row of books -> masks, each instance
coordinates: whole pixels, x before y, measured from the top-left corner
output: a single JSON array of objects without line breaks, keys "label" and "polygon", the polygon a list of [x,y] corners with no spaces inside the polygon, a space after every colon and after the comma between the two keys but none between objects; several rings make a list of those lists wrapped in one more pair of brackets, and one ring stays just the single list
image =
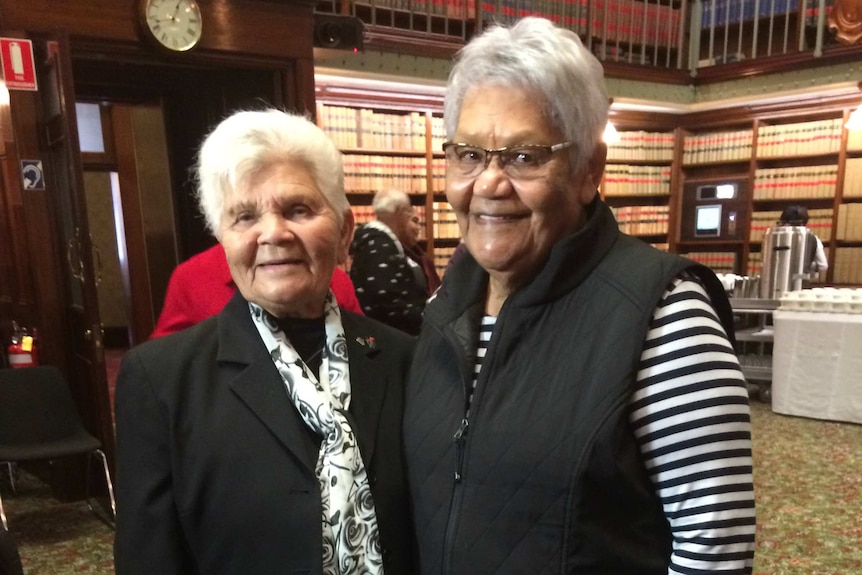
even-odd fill
[{"label": "row of books", "polygon": [[448,202],[433,202],[433,209],[434,218],[433,223],[433,234],[435,238],[456,238],[460,237],[460,232],[454,210]]},{"label": "row of books", "polygon": [[841,284],[862,284],[862,247],[840,247],[836,249],[834,261],[833,274],[833,282]]},{"label": "row of books", "polygon": [[717,273],[734,273],[736,265],[736,252],[689,252],[682,255],[688,258],[707,266]]},{"label": "row of books", "polygon": [[[762,126],[758,129],[756,154],[758,158],[765,158],[835,153],[839,152],[843,126],[843,120],[839,118],[826,120],[789,124]],[[753,130],[741,130],[716,133],[687,135],[684,140],[683,164],[691,164],[747,160],[752,157],[753,137]],[[847,149],[851,151],[862,150],[862,131],[848,131]]]},{"label": "row of books", "polygon": [[753,196],[754,200],[779,199],[831,198],[835,195],[837,183],[838,169],[836,165],[818,165],[784,168],[756,169],[753,187]]},{"label": "row of books", "polygon": [[434,246],[433,255],[434,264],[439,276],[442,278],[447,270],[451,257],[457,247],[442,247]]},{"label": "row of books", "polygon": [[702,8],[701,27],[705,29],[743,22],[773,16],[784,16],[798,13],[799,5],[798,0],[704,0],[701,4]]},{"label": "row of books", "polygon": [[762,274],[762,253],[753,251],[749,253],[747,265],[747,271],[746,275],[750,277],[759,276]]},{"label": "row of books", "polygon": [[856,203],[850,204],[841,204],[839,207],[838,217],[836,223],[836,239],[847,241],[862,241],[862,204]]},{"label": "row of books", "polygon": [[603,192],[605,196],[644,195],[671,195],[671,166],[648,166],[617,164],[607,164],[603,179]]},{"label": "row of books", "polygon": [[448,18],[462,20],[476,18],[476,0],[355,0],[354,5],[365,6],[377,9],[401,11],[419,15],[444,16]]},{"label": "row of books", "polygon": [[[843,193],[842,197],[847,198],[857,198],[862,197],[862,158],[848,158],[845,162],[845,173],[844,178]],[[862,130],[858,133],[862,134]]]},{"label": "row of books", "polygon": [[608,146],[607,160],[669,161],[673,160],[675,137],[673,133],[637,131],[619,131],[619,141]]},{"label": "row of books", "polygon": [[319,103],[317,107],[318,124],[340,149],[361,148],[424,152],[426,148],[426,117],[424,113],[414,112],[403,114],[380,113],[369,109],[335,106]]},{"label": "row of books", "polygon": [[679,44],[680,10],[669,5],[662,5],[659,1],[621,0],[536,0],[482,0],[481,7],[483,21],[509,23],[522,17],[531,15],[545,18],[571,30],[583,37],[590,35],[598,41],[665,47],[675,47]]},{"label": "row of books", "polygon": [[[399,189],[407,193],[416,193],[423,194],[428,192],[427,171],[427,163],[425,157],[384,156],[357,154],[344,154],[345,190],[349,193],[373,193],[380,190],[392,188]],[[445,187],[445,166],[443,158],[435,158],[432,164],[431,192],[443,192]]]},{"label": "row of books", "polygon": [[716,133],[688,135],[684,139],[683,164],[692,164],[746,160],[751,159],[753,142],[753,130],[740,130]]},{"label": "row of books", "polygon": [[835,118],[822,120],[787,124],[767,125],[758,127],[757,150],[757,157],[762,158],[837,153],[840,148],[843,125],[843,118]]},{"label": "row of books", "polygon": [[627,234],[636,236],[641,235],[664,235],[668,233],[669,221],[669,206],[629,206],[627,207],[611,208],[619,225],[620,231]]},{"label": "row of books", "polygon": [[[808,211],[809,219],[807,226],[811,231],[825,243],[829,242],[832,236],[833,209],[829,208],[822,209],[813,209]],[[782,211],[757,211],[752,213],[750,227],[749,242],[762,242],[764,235],[768,229],[776,226],[781,216]]]},{"label": "row of books", "polygon": [[438,116],[431,116],[431,122],[432,152],[437,153],[442,153],[443,144],[447,141],[444,121],[442,117]]}]

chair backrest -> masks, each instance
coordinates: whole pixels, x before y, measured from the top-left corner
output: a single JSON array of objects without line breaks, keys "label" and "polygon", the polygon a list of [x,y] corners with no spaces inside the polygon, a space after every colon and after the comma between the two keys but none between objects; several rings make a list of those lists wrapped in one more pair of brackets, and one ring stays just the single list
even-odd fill
[{"label": "chair backrest", "polygon": [[13,369],[0,369],[0,445],[29,445],[65,439],[80,432],[84,426],[65,379],[59,370],[51,365]]},{"label": "chair backrest", "polygon": [[7,531],[0,524],[0,575],[22,575],[24,573],[17,544],[11,533]]}]

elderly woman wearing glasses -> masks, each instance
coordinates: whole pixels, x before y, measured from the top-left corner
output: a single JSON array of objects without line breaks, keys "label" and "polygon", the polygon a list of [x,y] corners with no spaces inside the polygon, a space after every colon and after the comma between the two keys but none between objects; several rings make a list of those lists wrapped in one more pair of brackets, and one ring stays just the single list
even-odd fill
[{"label": "elderly woman wearing glasses", "polygon": [[607,120],[608,102],[601,66],[574,34],[541,19],[525,18],[510,28],[494,27],[470,42],[457,57],[445,96],[447,198],[455,210],[467,253],[448,270],[441,288],[429,303],[408,382],[405,413],[405,448],[422,575],[536,574],[655,575],[710,572],[751,573],[755,530],[749,409],[745,383],[730,339],[731,319],[723,288],[709,270],[683,258],[658,251],[620,232],[612,214],[597,194],[607,152],[600,138]]},{"label": "elderly woman wearing glasses", "polygon": [[236,113],[219,124],[201,147],[198,170],[200,207],[223,249],[238,291],[219,314],[185,331],[142,344],[125,355],[117,386],[117,524],[115,560],[117,574],[237,574],[413,575],[413,542],[400,433],[403,409],[403,388],[413,349],[412,337],[375,321],[339,308],[329,287],[333,271],[346,257],[355,224],[344,192],[341,154],[323,132],[304,117],[270,110]]}]

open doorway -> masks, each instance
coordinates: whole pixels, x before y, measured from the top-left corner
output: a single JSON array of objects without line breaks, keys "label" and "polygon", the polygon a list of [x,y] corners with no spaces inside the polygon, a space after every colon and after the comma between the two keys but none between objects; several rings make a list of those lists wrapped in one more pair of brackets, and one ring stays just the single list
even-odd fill
[{"label": "open doorway", "polygon": [[[191,173],[200,141],[218,122],[235,109],[285,105],[285,86],[291,86],[292,68],[280,61],[277,68],[166,65],[164,61],[122,57],[106,59],[82,51],[72,59],[77,104],[86,104],[103,146],[101,152],[81,146],[91,235],[101,253],[93,253],[93,259],[101,258],[102,280],[97,288],[99,308],[111,304],[113,310],[102,310],[107,378],[111,398],[119,359],[127,348],[148,340],[161,311],[171,272],[181,261],[210,247],[214,242],[199,213]],[[89,213],[96,205],[102,206],[99,214]],[[78,124],[83,124],[83,114],[78,113]],[[296,96],[288,90],[291,101]]]},{"label": "open doorway", "polygon": [[105,360],[111,403],[120,359],[127,349],[145,340],[152,331],[163,300],[170,272],[178,264],[171,180],[163,111],[160,105],[78,102],[76,106],[84,181],[84,191],[95,266],[99,313],[104,334]]}]

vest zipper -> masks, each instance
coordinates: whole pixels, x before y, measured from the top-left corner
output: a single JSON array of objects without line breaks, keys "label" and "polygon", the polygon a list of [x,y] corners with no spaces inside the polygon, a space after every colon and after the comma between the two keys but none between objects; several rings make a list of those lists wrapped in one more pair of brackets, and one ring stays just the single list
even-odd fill
[{"label": "vest zipper", "polygon": [[454,545],[459,517],[459,512],[462,495],[462,470],[465,446],[465,437],[469,424],[468,420],[465,416],[461,422],[453,437],[456,447],[456,467],[453,478],[454,482],[448,517],[444,542],[442,565],[444,573],[452,573],[452,549]]},{"label": "vest zipper", "polygon": [[[465,403],[465,414],[453,436],[456,449],[456,464],[453,476],[453,487],[444,539],[442,562],[442,573],[447,574],[452,573],[453,551],[460,515],[461,501],[463,497],[463,465],[465,456],[467,436],[469,422],[466,410],[467,384],[464,371],[458,366]],[[440,330],[444,340],[452,347],[457,358],[459,347],[451,338],[448,332]]]},{"label": "vest zipper", "polygon": [[454,476],[455,483],[457,484],[461,482],[461,476],[463,463],[464,445],[464,435],[466,434],[469,424],[468,420],[465,416],[461,421],[460,425],[453,437],[456,444],[457,459],[456,464],[456,470]]}]

